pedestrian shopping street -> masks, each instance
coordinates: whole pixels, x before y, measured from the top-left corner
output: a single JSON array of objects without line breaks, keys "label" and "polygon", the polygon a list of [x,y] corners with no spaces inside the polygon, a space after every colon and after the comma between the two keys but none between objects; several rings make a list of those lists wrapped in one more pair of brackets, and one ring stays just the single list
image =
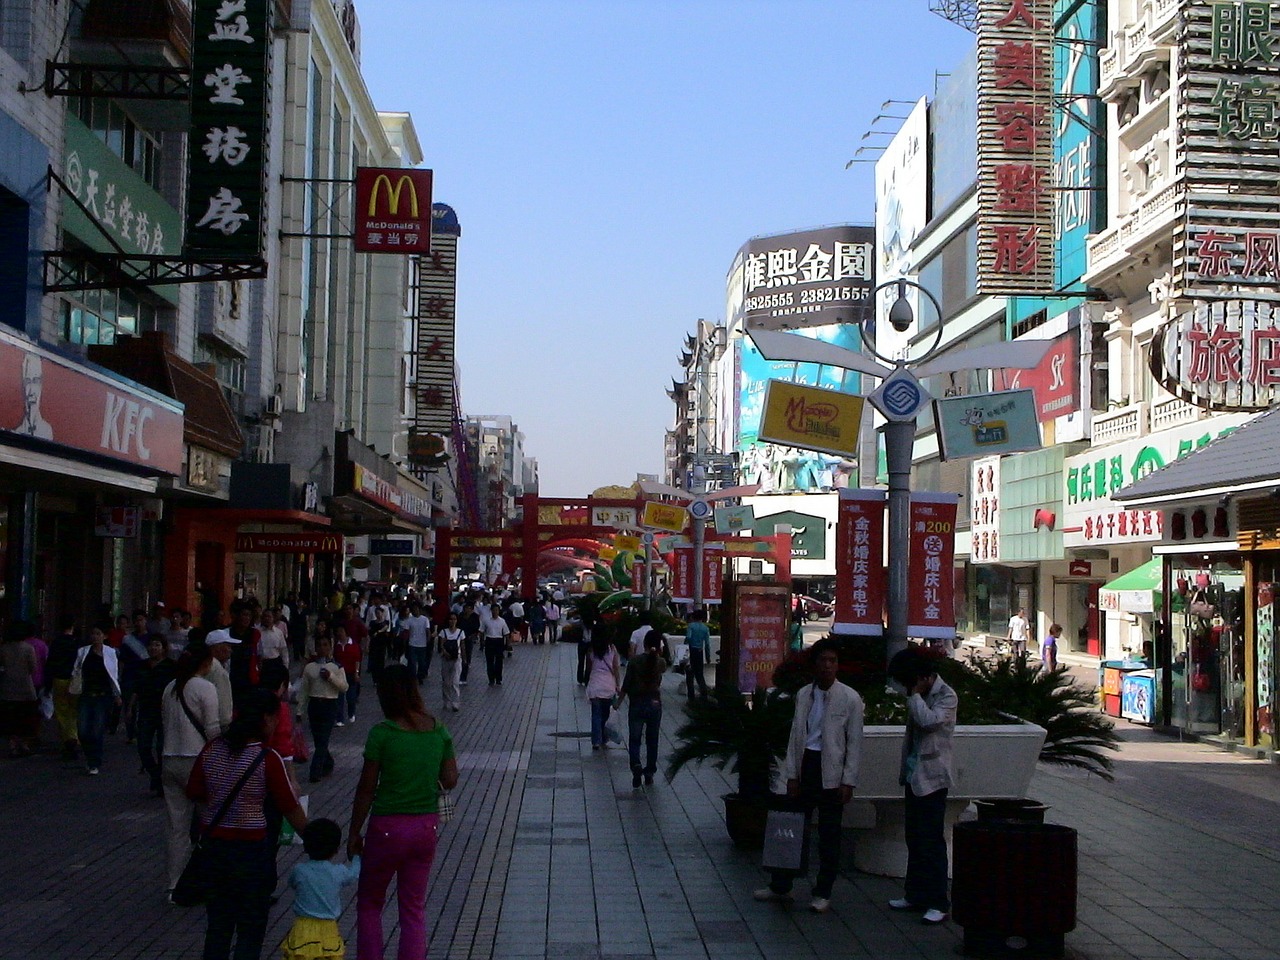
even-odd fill
[{"label": "pedestrian shopping street", "polygon": [[[807,886],[798,884],[796,906],[755,903],[751,891],[763,882],[758,851],[737,850],[726,837],[719,796],[730,788],[727,779],[709,767],[633,792],[624,750],[590,751],[588,707],[573,677],[575,650],[561,645],[517,647],[502,688],[474,682],[463,688],[463,711],[447,718],[459,752],[458,816],[443,830],[427,907],[433,958],[548,958],[793,960],[821,957],[948,958],[956,956],[961,932],[953,923],[926,929],[914,915],[891,914],[884,904],[900,890],[894,881],[845,872],[836,884],[831,913],[816,916],[804,908]],[[1129,726],[1114,785],[1080,775],[1039,770],[1030,795],[1053,806],[1048,818],[1080,830],[1080,926],[1067,939],[1069,955],[1084,960],[1143,958],[1274,958],[1280,937],[1280,909],[1265,892],[1280,872],[1280,840],[1273,828],[1280,800],[1280,770],[1199,744],[1180,744]],[[163,900],[163,805],[147,796],[134,751],[112,737],[102,776],[90,778],[48,753],[0,764],[0,852],[8,881],[0,895],[0,960],[161,960],[198,957],[205,923],[201,912],[173,908]],[[347,822],[365,733],[378,716],[374,698],[366,691],[358,724],[335,732],[336,775],[311,789],[311,812]],[[673,675],[665,683],[664,757],[685,698]],[[291,919],[288,893],[274,910],[266,956],[272,956]],[[1035,910],[1037,890],[1009,891],[1015,909]],[[354,908],[340,922],[353,957]],[[432,709],[440,704],[434,673],[425,689]],[[302,848],[294,847],[280,857],[282,874]],[[386,917],[394,940],[394,897]]]}]

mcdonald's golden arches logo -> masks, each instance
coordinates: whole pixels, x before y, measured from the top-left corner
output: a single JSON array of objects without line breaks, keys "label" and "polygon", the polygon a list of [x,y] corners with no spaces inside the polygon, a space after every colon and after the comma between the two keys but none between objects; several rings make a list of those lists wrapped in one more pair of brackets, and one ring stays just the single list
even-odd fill
[{"label": "mcdonald's golden arches logo", "polygon": [[354,243],[356,251],[379,253],[420,254],[429,253],[432,216],[432,171],[418,169],[371,167],[357,169]]}]

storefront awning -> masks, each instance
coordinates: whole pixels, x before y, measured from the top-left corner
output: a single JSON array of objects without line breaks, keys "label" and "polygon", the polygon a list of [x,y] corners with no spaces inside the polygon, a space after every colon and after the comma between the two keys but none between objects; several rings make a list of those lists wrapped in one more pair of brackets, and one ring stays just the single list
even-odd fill
[{"label": "storefront awning", "polygon": [[1099,606],[1103,609],[1138,614],[1151,614],[1162,607],[1162,559],[1157,557],[1105,584],[1099,591]]}]

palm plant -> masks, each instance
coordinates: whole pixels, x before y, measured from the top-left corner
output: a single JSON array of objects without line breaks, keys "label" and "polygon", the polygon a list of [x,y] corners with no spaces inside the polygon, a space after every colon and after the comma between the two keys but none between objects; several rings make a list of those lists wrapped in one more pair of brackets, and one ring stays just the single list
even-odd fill
[{"label": "palm plant", "polygon": [[1095,690],[1076,683],[1066,667],[1060,666],[1052,670],[1030,667],[1022,658],[998,658],[993,660],[977,659],[969,662],[955,685],[962,702],[968,698],[977,709],[1010,715],[1043,727],[1047,733],[1039,758],[1044,763],[1083,769],[1112,781],[1114,761],[1103,751],[1117,751],[1119,740],[1111,721],[1097,711]]},{"label": "palm plant", "polygon": [[791,697],[779,690],[759,691],[747,696],[731,688],[719,688],[707,699],[694,699],[685,706],[686,720],[676,732],[677,747],[667,762],[667,778],[673,778],[686,764],[710,761],[720,770],[727,768],[738,776],[738,796],[744,799],[763,799],[769,795],[773,772],[786,750],[794,708]]}]

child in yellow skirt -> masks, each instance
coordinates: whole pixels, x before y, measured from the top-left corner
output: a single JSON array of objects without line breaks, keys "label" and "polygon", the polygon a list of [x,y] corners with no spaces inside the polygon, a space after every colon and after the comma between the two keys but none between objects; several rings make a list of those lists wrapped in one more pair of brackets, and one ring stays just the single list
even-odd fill
[{"label": "child in yellow skirt", "polygon": [[294,924],[281,946],[283,960],[343,960],[346,948],[336,923],[342,912],[342,888],[354,884],[359,877],[360,857],[355,857],[346,865],[331,862],[341,846],[342,832],[340,826],[332,820],[321,818],[309,821],[302,834],[307,859],[294,866],[289,876],[289,885],[294,891]]}]

